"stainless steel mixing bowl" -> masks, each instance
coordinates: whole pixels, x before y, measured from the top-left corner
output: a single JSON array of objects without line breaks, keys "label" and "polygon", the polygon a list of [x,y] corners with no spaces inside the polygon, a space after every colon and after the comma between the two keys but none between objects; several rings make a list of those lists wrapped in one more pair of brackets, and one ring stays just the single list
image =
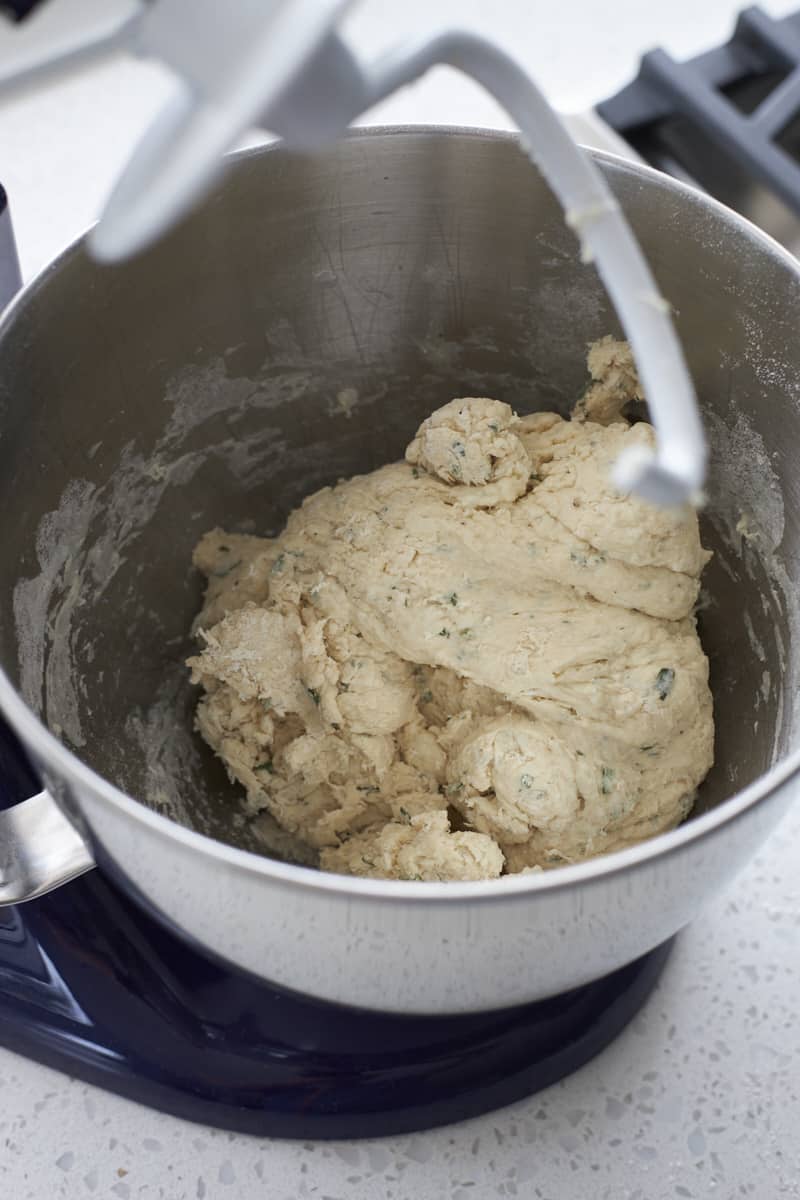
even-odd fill
[{"label": "stainless steel mixing bowl", "polygon": [[[716,699],[717,764],[702,789],[695,814],[681,829],[619,854],[545,874],[468,885],[356,881],[257,855],[225,772],[191,731],[192,694],[183,665],[201,584],[189,565],[193,543],[210,526],[272,533],[307,492],[398,457],[422,417],[455,395],[493,395],[524,411],[554,407],[565,413],[585,383],[585,345],[618,326],[602,290],[544,184],[511,137],[465,131],[396,129],[358,133],[325,154],[305,160],[274,149],[243,154],[205,207],[158,247],[124,266],[100,268],[76,245],[24,292],[0,326],[0,662],[0,705],[26,744],[59,808],[140,894],[201,945],[260,976],[333,1000],[396,1011],[465,1011],[520,1003],[570,988],[628,962],[673,934],[744,863],[792,799],[800,757],[793,731],[798,678],[795,596],[800,565],[800,496],[795,460],[800,441],[800,270],[795,260],[737,216],[668,178],[613,158],[596,156],[632,221],[677,320],[714,450],[704,537],[716,555],[706,574],[700,622]],[[6,901],[50,886],[86,864],[86,850],[45,796],[0,815],[0,895]]]}]

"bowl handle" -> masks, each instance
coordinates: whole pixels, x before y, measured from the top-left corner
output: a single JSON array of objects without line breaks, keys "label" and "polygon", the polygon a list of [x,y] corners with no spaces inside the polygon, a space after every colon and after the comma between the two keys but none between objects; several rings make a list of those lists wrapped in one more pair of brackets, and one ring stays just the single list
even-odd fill
[{"label": "bowl handle", "polygon": [[22,794],[29,797],[0,809],[0,907],[31,900],[71,880],[95,866],[94,859],[87,843],[46,789],[30,794],[39,784],[16,737],[0,719],[0,800],[5,804]]},{"label": "bowl handle", "polygon": [[0,813],[0,908],[36,898],[86,872],[96,864],[87,844],[47,791],[42,791]]}]

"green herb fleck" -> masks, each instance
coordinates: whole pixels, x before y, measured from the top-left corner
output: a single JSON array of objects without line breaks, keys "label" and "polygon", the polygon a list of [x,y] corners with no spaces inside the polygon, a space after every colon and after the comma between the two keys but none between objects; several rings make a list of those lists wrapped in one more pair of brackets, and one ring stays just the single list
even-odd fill
[{"label": "green herb fleck", "polygon": [[278,574],[283,570],[285,563],[285,553],[280,553],[273,563],[271,569],[271,574]]},{"label": "green herb fleck", "polygon": [[413,478],[419,478],[420,476],[420,472],[418,468],[419,467],[413,466],[412,469],[412,474]]},{"label": "green herb fleck", "polygon": [[526,789],[531,789],[533,782],[533,777],[529,774],[525,773],[520,776],[520,787]]},{"label": "green herb fleck", "polygon": [[660,700],[664,701],[670,693],[674,684],[675,672],[672,668],[662,668],[658,673],[656,681],[656,690]]},{"label": "green herb fleck", "polygon": [[307,688],[306,690],[316,705],[319,705],[320,701],[320,696],[318,690],[311,688]]},{"label": "green herb fleck", "polygon": [[655,744],[648,744],[640,747],[640,752],[647,754],[650,756],[655,756],[658,754],[658,750]]},{"label": "green herb fleck", "polygon": [[458,793],[463,790],[463,782],[458,782],[456,783],[452,783],[447,785],[445,789],[446,794],[453,795]]},{"label": "green herb fleck", "polygon": [[340,680],[338,685],[338,689],[339,693],[345,693],[349,692],[350,688],[349,684],[345,682]]},{"label": "green herb fleck", "polygon": [[497,422],[489,422],[488,426],[491,431],[495,433],[499,432],[499,427]]},{"label": "green herb fleck", "polygon": [[273,702],[271,697],[268,697],[262,700],[262,705],[265,712],[269,712],[273,706]]},{"label": "green herb fleck", "polygon": [[466,455],[464,444],[460,441],[457,440],[452,443],[452,451],[459,455],[462,459]]},{"label": "green herb fleck", "polygon": [[374,794],[379,792],[379,787],[375,785],[360,785],[355,788],[359,792],[367,794]]},{"label": "green herb fleck", "polygon": [[411,818],[410,814],[406,808],[400,805],[399,809],[399,813],[402,818],[404,823],[409,824],[411,823]]},{"label": "green herb fleck", "polygon": [[266,771],[270,774],[274,774],[274,768],[272,760],[270,759],[255,766],[253,771]]},{"label": "green herb fleck", "polygon": [[213,572],[214,578],[223,578],[227,576],[237,567],[241,564],[241,560],[238,560],[225,568]]},{"label": "green herb fleck", "polygon": [[446,595],[445,598],[452,606],[457,606],[459,601],[458,600],[458,596],[456,592],[451,592]]},{"label": "green herb fleck", "polygon": [[449,630],[445,628],[441,628],[439,632],[438,636],[443,637],[449,638],[451,635]]},{"label": "green herb fleck", "polygon": [[601,792],[606,795],[611,793],[615,776],[615,770],[604,765],[601,769]]},{"label": "green herb fleck", "polygon": [[362,854],[361,859],[364,864],[373,869],[377,866],[374,861],[363,855]]},{"label": "green herb fleck", "polygon": [[418,873],[414,873],[416,874],[409,875],[405,877],[406,881],[423,881],[422,875]]},{"label": "green herb fleck", "polygon": [[433,698],[432,692],[426,689],[421,695],[420,699],[422,703],[427,704],[432,702]]}]

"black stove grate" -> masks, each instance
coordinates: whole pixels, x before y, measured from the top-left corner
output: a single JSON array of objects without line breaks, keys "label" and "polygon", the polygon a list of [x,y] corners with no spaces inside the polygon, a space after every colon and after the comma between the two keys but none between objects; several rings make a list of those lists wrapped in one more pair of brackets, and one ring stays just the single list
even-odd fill
[{"label": "black stove grate", "polygon": [[647,161],[672,173],[685,174],[722,200],[745,212],[740,196],[757,181],[795,214],[800,215],[800,12],[777,20],[754,7],[742,11],[729,42],[686,62],[678,62],[660,48],[643,56],[637,78],[612,98],[596,106],[598,113]]}]

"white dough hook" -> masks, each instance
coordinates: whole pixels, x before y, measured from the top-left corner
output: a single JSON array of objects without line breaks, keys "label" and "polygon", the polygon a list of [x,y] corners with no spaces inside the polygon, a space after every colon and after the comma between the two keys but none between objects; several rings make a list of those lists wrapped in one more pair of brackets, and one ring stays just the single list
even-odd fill
[{"label": "white dough hook", "polygon": [[697,501],[705,478],[706,448],[694,391],[670,315],[636,239],[601,172],[571,136],[534,83],[513,58],[485,38],[458,30],[444,31],[395,50],[370,66],[361,65],[335,29],[348,0],[234,0],[222,9],[217,0],[152,0],[100,37],[0,79],[0,95],[55,71],[74,69],[111,51],[124,50],[159,61],[173,72],[176,93],[151,126],[129,160],[89,238],[89,248],[100,260],[115,261],[130,256],[152,242],[188,211],[225,168],[224,155],[247,130],[257,125],[281,136],[289,146],[309,151],[332,141],[362,112],[438,64],[448,64],[476,80],[501,103],[521,130],[524,146],[556,195],[580,241],[584,258],[594,261],[630,342],[656,433],[656,451],[640,446],[623,454],[614,467],[614,481],[622,489],[663,505]]}]

